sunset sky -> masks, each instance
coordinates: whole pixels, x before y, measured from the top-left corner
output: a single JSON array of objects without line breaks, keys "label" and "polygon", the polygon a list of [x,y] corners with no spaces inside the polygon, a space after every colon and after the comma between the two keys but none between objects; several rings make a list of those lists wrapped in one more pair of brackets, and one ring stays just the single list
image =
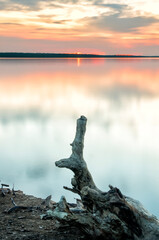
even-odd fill
[{"label": "sunset sky", "polygon": [[37,52],[75,52],[90,53],[113,54],[132,54],[159,55],[159,0],[84,0],[46,0],[0,0],[0,51]]}]

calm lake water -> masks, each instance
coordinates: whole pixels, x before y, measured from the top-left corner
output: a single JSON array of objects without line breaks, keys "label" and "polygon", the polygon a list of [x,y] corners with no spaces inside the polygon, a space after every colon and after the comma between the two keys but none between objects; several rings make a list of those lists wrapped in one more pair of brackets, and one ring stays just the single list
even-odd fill
[{"label": "calm lake water", "polygon": [[22,189],[25,193],[44,198],[51,194],[53,200],[58,201],[61,195],[65,195],[68,201],[73,202],[76,195],[63,189],[63,185],[71,186],[70,180],[73,175],[71,171],[55,167],[54,161],[70,156],[71,152],[70,144],[74,138],[77,118],[84,114],[88,119],[87,129],[85,140],[84,158],[97,186],[107,192],[109,183],[119,188],[124,194],[139,200],[152,213],[159,217],[159,124],[159,59],[51,59],[5,59],[0,59],[0,179],[3,183],[14,184],[16,189]]}]

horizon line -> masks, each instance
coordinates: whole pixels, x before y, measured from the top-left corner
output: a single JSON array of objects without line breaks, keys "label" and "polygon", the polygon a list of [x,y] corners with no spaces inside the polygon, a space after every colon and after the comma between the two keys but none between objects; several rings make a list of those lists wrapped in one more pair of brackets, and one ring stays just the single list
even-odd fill
[{"label": "horizon line", "polygon": [[0,58],[114,58],[136,58],[159,58],[159,55],[148,55],[130,54],[103,54],[85,53],[78,52],[76,53],[56,53],[38,52],[0,52]]}]

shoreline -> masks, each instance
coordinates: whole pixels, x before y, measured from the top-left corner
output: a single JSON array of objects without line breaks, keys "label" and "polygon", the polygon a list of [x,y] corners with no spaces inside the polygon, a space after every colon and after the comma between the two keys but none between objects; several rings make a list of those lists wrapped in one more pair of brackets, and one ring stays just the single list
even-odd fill
[{"label": "shoreline", "polygon": [[34,59],[39,58],[43,59],[45,58],[49,59],[60,58],[76,58],[74,59],[80,58],[93,59],[91,58],[105,59],[118,58],[116,59],[124,58],[128,59],[141,58],[155,59],[159,58],[159,56],[153,56],[135,55],[102,55],[92,54],[88,54],[64,53],[31,53],[13,52],[0,52],[0,59]]},{"label": "shoreline", "polygon": [[[48,197],[45,199],[39,198],[32,195],[27,195],[20,190],[14,191],[7,188],[3,188],[4,194],[3,193],[2,188],[0,188],[0,232],[1,232],[0,236],[0,240],[8,239],[9,240],[22,240],[20,239],[27,240],[31,239],[34,240],[75,240],[75,239],[79,240],[86,239],[80,230],[74,227],[67,228],[67,227],[63,229],[58,221],[54,219],[47,219],[42,220],[41,215],[45,214],[49,208],[51,207],[47,205],[47,201]],[[56,202],[51,201],[53,208],[56,207]]]}]

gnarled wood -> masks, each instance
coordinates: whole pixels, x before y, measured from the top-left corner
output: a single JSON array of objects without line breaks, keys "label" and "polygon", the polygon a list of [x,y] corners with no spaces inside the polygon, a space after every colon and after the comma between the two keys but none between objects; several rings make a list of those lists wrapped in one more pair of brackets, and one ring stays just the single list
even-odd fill
[{"label": "gnarled wood", "polygon": [[[78,226],[93,239],[118,240],[159,240],[159,221],[147,212],[138,201],[124,196],[118,188],[115,188],[110,185],[110,190],[107,192],[103,192],[97,188],[89,171],[83,157],[84,139],[86,128],[87,119],[82,115],[77,121],[77,125],[75,138],[72,144],[72,153],[69,158],[60,160],[55,163],[58,167],[71,169],[74,173],[74,176],[71,181],[73,188],[64,187],[64,188],[80,195],[84,207],[86,211],[79,211],[79,213],[63,210],[64,214],[58,214],[58,219],[62,224],[67,222],[67,224]],[[52,216],[57,216],[57,213],[53,211]]]},{"label": "gnarled wood", "polygon": [[87,165],[83,157],[84,139],[84,137],[86,130],[87,117],[81,116],[77,121],[76,133],[75,138],[72,144],[71,143],[72,149],[72,153],[70,157],[68,158],[57,161],[55,163],[56,166],[62,168],[67,168],[73,171],[75,176],[71,179],[71,183],[73,187],[72,189],[65,187],[64,188],[78,194],[83,198],[83,195],[85,199],[85,195],[81,192],[84,187],[88,187],[97,191],[100,191],[96,186],[90,173],[87,167]]}]

